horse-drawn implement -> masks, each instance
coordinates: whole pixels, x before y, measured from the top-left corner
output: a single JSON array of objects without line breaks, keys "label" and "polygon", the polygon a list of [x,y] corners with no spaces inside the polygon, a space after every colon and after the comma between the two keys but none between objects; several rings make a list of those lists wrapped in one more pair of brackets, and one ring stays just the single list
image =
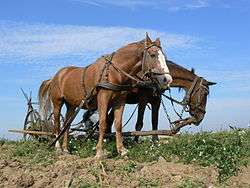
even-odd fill
[{"label": "horse-drawn implement", "polygon": [[[37,102],[32,101],[32,93],[30,90],[29,96],[21,87],[21,91],[25,98],[27,103],[27,111],[24,119],[23,128],[22,130],[12,129],[8,130],[10,131],[8,132],[19,133],[23,134],[23,138],[24,140],[29,139],[37,139],[53,137],[52,138],[56,135],[53,132],[54,118],[53,113],[49,114],[49,115],[46,119],[46,120],[42,119],[41,114],[40,114],[38,109],[39,103]],[[71,132],[75,131],[79,131],[88,133],[92,127],[90,126],[94,123],[85,118],[89,113],[89,112],[85,114],[84,115],[82,119],[82,120],[78,122],[71,125],[72,129]],[[61,126],[63,126],[64,121],[64,117],[61,113],[60,118]]]}]

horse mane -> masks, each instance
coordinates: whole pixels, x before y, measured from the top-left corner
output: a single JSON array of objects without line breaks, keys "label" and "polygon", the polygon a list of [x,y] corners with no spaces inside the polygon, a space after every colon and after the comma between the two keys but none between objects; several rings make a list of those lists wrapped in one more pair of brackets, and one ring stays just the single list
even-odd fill
[{"label": "horse mane", "polygon": [[[166,60],[168,65],[171,66],[172,66],[184,72],[187,72],[194,76],[198,76],[194,73],[194,70],[193,67],[191,71],[187,69],[182,66],[177,64],[174,62],[170,60]],[[182,92],[180,91],[185,90],[183,88],[179,87],[177,87],[179,92]]]},{"label": "horse mane", "polygon": [[142,41],[138,41],[127,44],[123,46],[115,51],[117,53],[121,53],[125,54],[130,51],[131,48],[135,48],[133,49],[137,48],[137,49],[136,53],[140,53],[141,49],[143,49],[144,43],[145,40],[140,40]]},{"label": "horse mane", "polygon": [[[145,40],[145,39],[138,41],[127,44],[127,46],[133,45],[137,45],[140,44],[138,45],[144,44]],[[125,46],[124,45],[124,47],[125,47]]]}]

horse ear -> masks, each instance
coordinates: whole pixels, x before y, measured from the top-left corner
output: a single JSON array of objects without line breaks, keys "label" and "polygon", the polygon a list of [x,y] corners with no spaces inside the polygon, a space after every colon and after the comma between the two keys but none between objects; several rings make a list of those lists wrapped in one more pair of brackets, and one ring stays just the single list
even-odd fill
[{"label": "horse ear", "polygon": [[216,85],[218,83],[208,81],[208,86]]},{"label": "horse ear", "polygon": [[152,43],[152,41],[148,35],[148,33],[146,32],[145,45],[146,46]]},{"label": "horse ear", "polygon": [[157,38],[155,41],[155,45],[159,47],[161,46],[160,38]]},{"label": "horse ear", "polygon": [[193,68],[191,68],[191,73],[195,74],[195,69]]}]

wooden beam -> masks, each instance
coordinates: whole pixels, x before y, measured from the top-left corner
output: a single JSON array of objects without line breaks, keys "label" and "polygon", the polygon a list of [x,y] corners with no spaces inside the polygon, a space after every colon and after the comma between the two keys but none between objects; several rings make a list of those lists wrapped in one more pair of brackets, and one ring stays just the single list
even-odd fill
[{"label": "wooden beam", "polygon": [[[136,131],[126,132],[122,132],[122,136],[126,137],[133,136],[149,136],[153,135],[166,136],[171,136],[176,135],[176,132],[174,132],[170,130],[156,130],[154,131]],[[113,133],[107,133],[105,134],[105,138],[113,137],[115,136],[115,132],[111,132]],[[85,140],[86,136],[86,135],[79,135],[76,137],[80,139],[84,138]],[[92,133],[94,134],[91,136],[89,137],[98,138],[98,133]],[[78,131],[81,131],[79,128]]]},{"label": "wooden beam", "polygon": [[21,130],[12,129],[8,130],[9,132],[18,133],[26,134],[35,135],[43,135],[50,136],[54,136],[54,134],[50,132],[35,131],[25,130]]},{"label": "wooden beam", "polygon": [[[169,130],[155,130],[153,131],[138,131],[124,132],[121,134],[125,137],[134,136],[146,136],[157,135],[172,136],[176,134],[173,131]],[[34,131],[26,130],[22,130],[10,129],[9,132],[25,134],[36,135],[42,135],[51,136],[55,136],[54,134],[50,132]],[[115,136],[115,135],[114,131],[113,133],[108,133],[104,136],[106,137],[110,137]],[[96,137],[99,135],[95,133],[94,132],[93,136]],[[87,135],[79,135],[79,137],[84,137]],[[77,129],[77,131],[82,131],[81,129]]]},{"label": "wooden beam", "polygon": [[[126,137],[129,136],[144,136],[159,135],[164,135],[171,136],[175,134],[170,130],[155,130],[153,131],[135,131],[127,132],[123,132],[122,135]],[[115,135],[115,133],[109,133],[105,135],[108,136],[106,137],[113,136]]]}]

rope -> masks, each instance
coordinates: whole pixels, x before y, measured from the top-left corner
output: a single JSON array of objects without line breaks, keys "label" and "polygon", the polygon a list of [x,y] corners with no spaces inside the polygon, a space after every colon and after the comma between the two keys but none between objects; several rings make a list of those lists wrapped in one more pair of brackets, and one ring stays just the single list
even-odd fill
[{"label": "rope", "polygon": [[129,118],[123,126],[122,128],[124,128],[129,122],[132,118],[138,107],[138,103],[137,105]]}]

